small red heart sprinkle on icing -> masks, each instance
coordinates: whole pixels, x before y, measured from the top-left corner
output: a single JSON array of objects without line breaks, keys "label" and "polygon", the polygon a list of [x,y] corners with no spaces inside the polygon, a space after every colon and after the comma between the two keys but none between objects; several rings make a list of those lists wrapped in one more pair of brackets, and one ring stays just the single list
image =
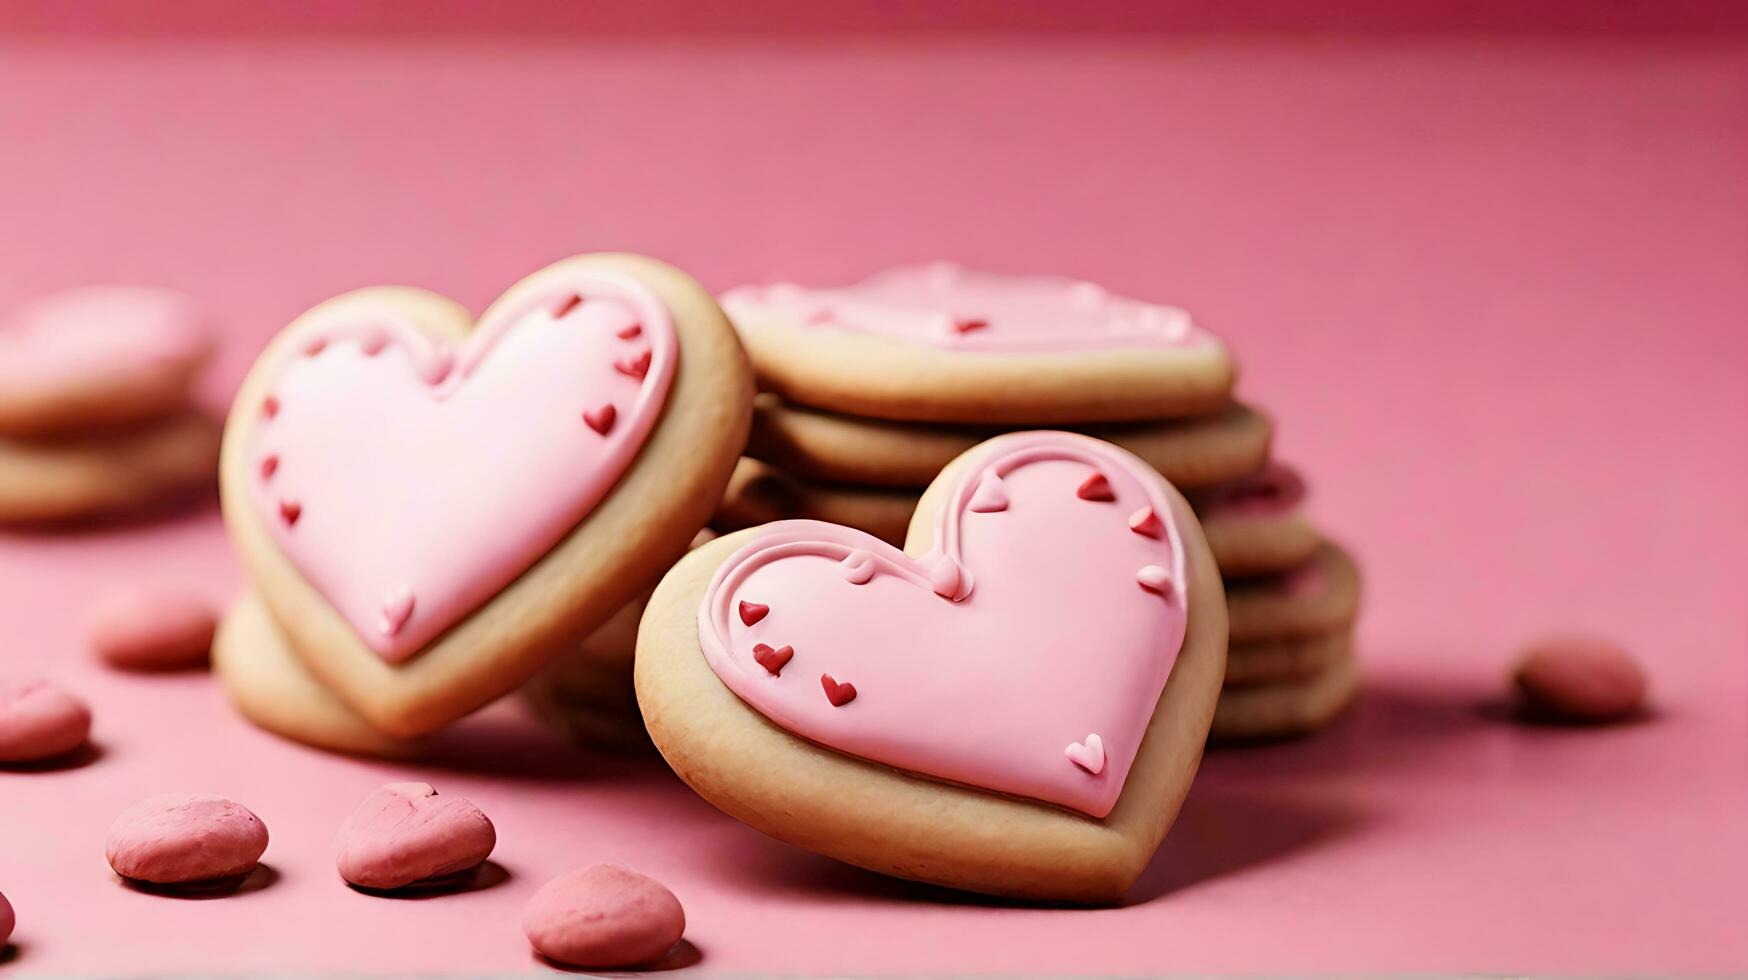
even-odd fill
[{"label": "small red heart sprinkle on icing", "polygon": [[617,360],[614,365],[619,372],[633,378],[642,380],[646,375],[652,360],[652,350],[646,349],[635,357]]},{"label": "small red heart sprinkle on icing", "polygon": [[279,505],[279,513],[287,526],[294,526],[301,516],[302,508],[300,502],[293,500],[282,500]]},{"label": "small red heart sprinkle on icing", "polygon": [[873,579],[876,569],[874,555],[864,550],[857,549],[850,552],[840,563],[840,569],[846,581],[855,585],[864,585]]},{"label": "small red heart sprinkle on icing", "polygon": [[744,625],[749,627],[761,621],[769,612],[769,605],[740,600],[738,608],[739,616]]},{"label": "small red heart sprinkle on icing", "polygon": [[[773,676],[778,676],[783,668],[792,658],[794,654],[792,646],[786,645],[780,648],[773,648],[766,644],[761,644],[754,645],[753,654],[755,661]],[[852,687],[850,695],[853,699],[854,693]]]},{"label": "small red heart sprinkle on icing", "polygon": [[955,332],[962,334],[987,328],[989,324],[989,320],[974,318],[955,318],[953,325]]},{"label": "small red heart sprinkle on icing", "polygon": [[1143,588],[1167,597],[1171,595],[1173,586],[1169,573],[1162,567],[1155,565],[1148,565],[1140,569],[1137,573],[1137,582]]},{"label": "small red heart sprinkle on icing", "polygon": [[560,304],[554,311],[552,315],[554,319],[561,319],[582,304],[584,298],[579,294],[572,294],[565,299]]},{"label": "small red heart sprinkle on icing", "polygon": [[1136,533],[1151,538],[1160,538],[1164,531],[1163,523],[1150,507],[1144,507],[1131,515],[1128,522],[1131,530]]},{"label": "small red heart sprinkle on icing", "polygon": [[262,479],[270,479],[277,471],[279,464],[279,458],[275,455],[268,455],[261,460],[260,467],[260,475]]},{"label": "small red heart sprinkle on icing", "polygon": [[599,434],[605,436],[612,428],[616,419],[616,407],[611,404],[606,404],[597,409],[583,412],[583,418],[587,425]]},{"label": "small red heart sprinkle on icing", "polygon": [[632,339],[638,337],[642,332],[642,325],[638,323],[633,323],[615,332],[616,336],[622,339]]},{"label": "small red heart sprinkle on icing", "polygon": [[386,347],[388,343],[387,334],[381,331],[374,331],[361,339],[360,346],[363,353],[367,356],[373,357],[379,355]]},{"label": "small red heart sprinkle on icing", "polygon": [[268,419],[272,419],[277,416],[280,406],[278,399],[273,396],[269,396],[263,402],[262,409],[264,417]]},{"label": "small red heart sprinkle on icing", "polygon": [[307,344],[304,351],[305,355],[310,357],[314,357],[320,354],[327,346],[327,338],[317,338]]},{"label": "small red heart sprinkle on icing", "polygon": [[841,707],[855,699],[858,694],[853,684],[847,683],[839,683],[828,674],[822,674],[821,679],[822,686],[829,701],[835,707]]},{"label": "small red heart sprinkle on icing", "polygon": [[398,635],[409,620],[414,609],[415,602],[411,590],[404,585],[397,588],[384,602],[381,621],[379,625],[384,635],[391,637]]},{"label": "small red heart sprinkle on icing", "polygon": [[1086,478],[1077,489],[1076,494],[1080,499],[1099,502],[1109,502],[1115,500],[1115,495],[1105,475],[1095,471]]}]

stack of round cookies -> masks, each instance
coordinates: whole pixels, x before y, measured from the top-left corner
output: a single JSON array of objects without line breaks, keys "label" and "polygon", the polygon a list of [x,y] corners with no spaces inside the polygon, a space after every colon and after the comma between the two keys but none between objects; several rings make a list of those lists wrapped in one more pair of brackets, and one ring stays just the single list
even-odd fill
[{"label": "stack of round cookies", "polygon": [[[1234,364],[1225,346],[1181,310],[1116,296],[1094,283],[1061,278],[996,276],[938,263],[888,270],[851,287],[818,290],[787,283],[732,289],[721,298],[750,355],[760,386],[749,444],[712,523],[721,532],[797,517],[850,526],[902,546],[921,492],[953,458],[1001,432],[1032,428],[1066,429],[1110,441],[1154,467],[1192,501],[1227,584],[1232,622],[1227,685],[1212,728],[1215,739],[1269,738],[1317,731],[1351,701],[1358,684],[1350,645],[1359,580],[1353,561],[1309,524],[1301,511],[1305,485],[1294,470],[1271,459],[1271,421],[1232,395]],[[1101,487],[1081,489],[1094,500]]]},{"label": "stack of round cookies", "polygon": [[168,290],[139,287],[87,287],[44,297],[0,319],[0,523],[60,522],[135,512],[211,485],[217,469],[219,425],[191,405],[191,388],[208,360],[212,342],[205,322],[188,299]]}]

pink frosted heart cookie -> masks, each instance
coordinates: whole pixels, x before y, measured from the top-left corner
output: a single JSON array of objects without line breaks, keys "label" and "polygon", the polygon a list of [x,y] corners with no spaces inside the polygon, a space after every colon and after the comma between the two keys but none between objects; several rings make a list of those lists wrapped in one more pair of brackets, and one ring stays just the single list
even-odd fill
[{"label": "pink frosted heart cookie", "polygon": [[73,289],[39,299],[0,320],[0,434],[32,437],[147,420],[171,413],[187,403],[192,382],[209,355],[212,338],[205,318],[188,298],[171,290],[146,287],[103,286]]},{"label": "pink frosted heart cookie", "polygon": [[594,865],[550,880],[530,899],[523,912],[523,928],[536,952],[563,965],[588,968],[616,968],[649,965],[661,960],[679,941],[685,929],[685,912],[674,894],[656,881],[634,871],[611,865]]},{"label": "pink frosted heart cookie", "polygon": [[724,293],[721,301],[745,340],[763,387],[796,404],[874,418],[929,422],[1051,424],[1152,420],[1219,411],[1229,398],[1235,368],[1225,346],[1180,309],[1118,296],[1094,283],[1057,277],[997,275],[939,264],[888,269],[852,286],[813,289],[789,283],[740,287]]},{"label": "pink frosted heart cookie", "polygon": [[301,316],[269,345],[240,389],[227,432],[220,474],[227,522],[260,595],[295,651],[321,682],[383,732],[404,737],[428,732],[506,693],[637,595],[684,549],[719,497],[750,424],[751,376],[732,330],[712,298],[683,272],[636,256],[594,255],[562,261],[517,284],[475,322],[450,301],[413,289],[370,289],[342,296]]},{"label": "pink frosted heart cookie", "polygon": [[208,661],[218,616],[208,601],[184,591],[142,585],[112,591],[102,596],[93,610],[87,632],[88,642],[97,657],[114,668],[136,671],[164,671],[203,667]]},{"label": "pink frosted heart cookie", "polygon": [[163,885],[182,885],[238,879],[254,869],[268,844],[268,830],[256,815],[235,802],[212,796],[169,794],[148,798],[123,811],[109,827],[106,843],[107,860],[118,875],[134,881]]},{"label": "pink frosted heart cookie", "polygon": [[472,803],[459,797],[441,796],[426,782],[389,783],[370,794],[344,823],[339,830],[337,867],[341,877],[350,884],[373,890],[393,890],[417,884],[439,882],[475,869],[488,858],[496,843],[496,832],[490,820]]},{"label": "pink frosted heart cookie", "polygon": [[10,681],[0,680],[0,764],[37,762],[67,755],[86,743],[93,717],[85,703],[43,680]]},{"label": "pink frosted heart cookie", "polygon": [[1083,901],[1114,901],[1140,873],[1168,827],[1195,770],[1224,670],[1226,627],[1221,583],[1194,517],[1180,495],[1143,461],[1107,443],[1058,431],[999,436],[971,450],[945,469],[918,505],[903,552],[860,531],[812,521],[783,521],[724,537],[684,559],[657,589],[640,632],[636,672],[639,697],[652,738],[679,775],[716,806],[772,836],[885,873],[998,894]]}]

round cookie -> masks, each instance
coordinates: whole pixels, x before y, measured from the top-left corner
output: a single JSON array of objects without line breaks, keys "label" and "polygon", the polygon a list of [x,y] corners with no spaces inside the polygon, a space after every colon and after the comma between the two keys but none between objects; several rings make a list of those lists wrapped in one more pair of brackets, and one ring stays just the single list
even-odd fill
[{"label": "round cookie", "polygon": [[404,288],[371,288],[339,297],[303,315],[270,343],[241,387],[227,429],[220,477],[226,521],[257,591],[310,673],[380,731],[406,738],[434,730],[520,686],[549,660],[611,617],[675,559],[718,503],[751,422],[752,376],[733,330],[709,293],[678,269],[638,255],[589,255],[560,261],[513,286],[477,320],[440,295]]},{"label": "round cookie", "polygon": [[993,275],[939,263],[886,270],[850,287],[813,289],[787,283],[736,288],[723,294],[722,304],[741,332],[762,386],[791,402],[858,416],[906,421],[1047,425],[1171,418],[1216,412],[1229,401],[1235,366],[1224,345],[1178,309],[1115,296],[1096,284],[1064,278]]},{"label": "round cookie", "polygon": [[[929,425],[856,417],[786,403],[772,393],[762,393],[757,399],[747,454],[804,478],[853,484],[918,488],[926,486],[953,458],[1003,430],[986,426]],[[1267,462],[1272,436],[1272,425],[1263,414],[1235,402],[1216,414],[1179,420],[1065,427],[1117,445],[1137,455],[1181,489],[1215,486],[1257,472]]]},{"label": "round cookie", "polygon": [[420,754],[421,742],[394,738],[375,729],[314,678],[289,647],[283,635],[255,593],[249,591],[236,600],[221,621],[212,644],[212,669],[225,693],[240,714],[260,728],[299,743],[346,754],[386,758],[408,758]]},{"label": "round cookie", "polygon": [[920,497],[918,490],[818,483],[799,479],[759,460],[743,457],[737,464],[711,523],[719,531],[733,531],[785,519],[819,520],[864,531],[892,544],[902,543]]},{"label": "round cookie", "polygon": [[1360,581],[1358,569],[1349,555],[1338,546],[1326,541],[1320,545],[1309,563],[1292,572],[1267,578],[1227,582],[1227,596],[1232,644],[1236,646],[1295,637],[1313,637],[1345,629],[1356,619],[1360,600]]},{"label": "round cookie", "polygon": [[1351,627],[1317,635],[1288,637],[1233,645],[1229,648],[1225,684],[1228,689],[1303,680],[1352,657],[1353,639]]},{"label": "round cookie", "polygon": [[140,510],[212,483],[218,467],[220,432],[217,422],[191,409],[162,419],[117,429],[51,439],[0,438],[0,523],[54,522],[118,515]]},{"label": "round cookie", "polygon": [[1359,688],[1360,672],[1356,662],[1349,659],[1334,664],[1308,679],[1295,682],[1229,689],[1221,693],[1210,732],[1211,741],[1236,741],[1279,738],[1310,734],[1325,727],[1350,705]]},{"label": "round cookie", "polygon": [[1286,464],[1274,460],[1250,475],[1189,495],[1224,574],[1228,579],[1287,572],[1306,563],[1311,559],[1323,539],[1304,515],[1302,507],[1306,494],[1305,483],[1297,471]]},{"label": "round cookie", "polygon": [[147,287],[97,286],[69,290],[42,298],[22,308],[0,324],[0,435],[31,437],[139,422],[173,413],[187,404],[192,383],[207,361],[212,345],[208,323],[187,297],[171,290]]},{"label": "round cookie", "polygon": [[[859,531],[811,521],[782,522],[721,538],[681,560],[658,587],[641,626],[636,663],[637,694],[653,741],[682,779],[718,808],[775,838],[882,873],[992,894],[1077,902],[1115,902],[1145,868],[1180,806],[1197,765],[1224,670],[1225,608],[1219,576],[1188,505],[1153,469],[1116,447],[1070,433],[1008,434],[977,447],[945,469],[920,502],[903,552]],[[1074,670],[1060,669],[1063,649],[1074,649]],[[1082,496],[1078,488],[1103,485],[1109,492]]]}]

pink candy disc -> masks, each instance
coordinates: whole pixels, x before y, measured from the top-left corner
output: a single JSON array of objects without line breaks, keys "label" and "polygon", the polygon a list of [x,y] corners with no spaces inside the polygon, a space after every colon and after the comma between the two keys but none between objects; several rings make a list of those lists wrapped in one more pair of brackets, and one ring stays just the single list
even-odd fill
[{"label": "pink candy disc", "polygon": [[217,620],[216,611],[203,599],[185,592],[143,586],[112,592],[101,599],[92,612],[87,635],[91,649],[105,664],[125,670],[148,671],[175,670],[202,667],[207,663]]},{"label": "pink candy disc", "polygon": [[523,927],[535,951],[561,964],[589,968],[615,968],[650,964],[663,958],[681,938],[685,928],[685,914],[677,898],[667,888],[642,874],[612,865],[596,865],[571,872],[547,883],[530,899],[523,912]]},{"label": "pink candy disc", "polygon": [[0,681],[0,764],[38,762],[69,753],[85,744],[91,725],[91,712],[84,703],[44,680]]},{"label": "pink candy disc", "polygon": [[1514,682],[1529,708],[1544,716],[1563,721],[1597,723],[1621,720],[1642,712],[1647,685],[1643,670],[1620,646],[1601,638],[1579,635],[1548,637],[1527,647],[1514,672]]},{"label": "pink candy disc", "polygon": [[148,798],[122,812],[108,829],[106,848],[109,864],[122,878],[154,884],[189,884],[240,878],[254,869],[268,844],[268,830],[257,816],[239,804],[218,797],[177,794],[168,794]]},{"label": "pink candy disc", "polygon": [[419,782],[389,783],[369,795],[339,829],[337,866],[340,876],[349,883],[363,888],[388,890],[451,878],[482,865],[497,844],[494,825],[474,804],[460,797],[440,796],[431,785]]}]

